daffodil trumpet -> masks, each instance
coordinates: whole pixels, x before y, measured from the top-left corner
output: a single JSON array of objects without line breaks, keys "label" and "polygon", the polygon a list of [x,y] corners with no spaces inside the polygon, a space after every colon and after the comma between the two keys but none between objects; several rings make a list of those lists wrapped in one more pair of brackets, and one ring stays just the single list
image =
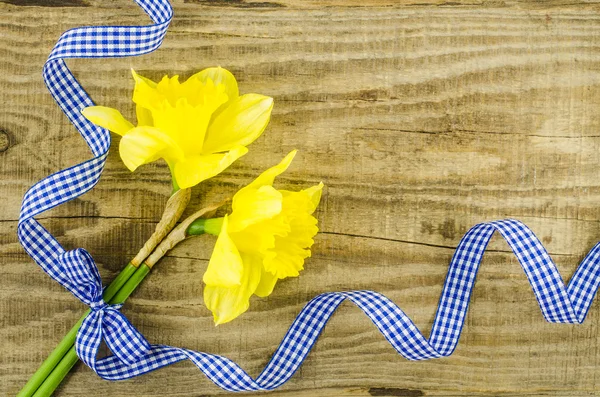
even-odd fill
[{"label": "daffodil trumpet", "polygon": [[288,168],[297,152],[293,150],[277,165],[268,169],[252,182],[237,192],[232,199],[232,213],[221,218],[199,219],[188,226],[188,234],[206,233],[218,236],[208,267],[203,277],[205,306],[213,313],[215,325],[229,322],[248,310],[251,296],[265,297],[271,294],[278,280],[298,276],[303,269],[304,260],[311,255],[310,249],[314,242],[313,238],[318,233],[317,219],[312,215],[320,201],[323,183],[298,191],[278,190],[273,187],[274,179]]}]

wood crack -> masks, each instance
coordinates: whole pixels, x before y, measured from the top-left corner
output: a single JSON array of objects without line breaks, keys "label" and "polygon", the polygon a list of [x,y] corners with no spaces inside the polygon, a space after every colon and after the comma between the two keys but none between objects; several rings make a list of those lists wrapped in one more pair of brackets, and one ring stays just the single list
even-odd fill
[{"label": "wood crack", "polygon": [[516,133],[512,132],[481,130],[453,129],[437,131],[419,130],[414,130],[390,128],[364,127],[357,127],[358,130],[377,131],[383,131],[407,133],[420,134],[426,134],[437,135],[453,133],[482,134],[488,134],[503,135],[525,137],[532,137],[554,139],[552,138],[567,139],[597,138],[600,138],[600,135],[571,136],[563,135],[552,135],[530,134]]},{"label": "wood crack", "polygon": [[[407,240],[363,235],[347,233],[337,232],[320,231],[319,234],[334,235],[343,236],[355,238],[360,238],[369,239],[407,244],[429,247],[451,250],[456,250],[457,246],[444,245]],[[486,252],[503,253],[514,253],[510,250],[506,250],[486,249],[485,253]],[[575,254],[559,253],[554,252],[549,252],[550,255],[555,256],[572,256]]]}]

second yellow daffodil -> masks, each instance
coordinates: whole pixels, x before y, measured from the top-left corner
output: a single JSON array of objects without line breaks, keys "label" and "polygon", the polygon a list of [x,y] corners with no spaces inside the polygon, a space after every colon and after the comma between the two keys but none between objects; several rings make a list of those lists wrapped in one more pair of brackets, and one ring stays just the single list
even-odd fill
[{"label": "second yellow daffodil", "polygon": [[304,260],[311,255],[310,248],[313,244],[313,237],[318,233],[317,220],[312,214],[319,204],[323,183],[297,192],[276,189],[272,186],[274,179],[288,168],[296,153],[294,150],[277,165],[263,172],[258,178],[235,194],[232,203],[232,214],[223,218],[206,220],[206,232],[219,235],[204,278],[204,300],[208,309],[212,311],[215,324],[221,324],[232,320],[248,309],[250,297],[254,294],[260,297],[268,296],[272,292],[277,280],[297,276],[303,268]]},{"label": "second yellow daffodil", "polygon": [[236,78],[228,70],[219,67],[202,70],[181,84],[176,75],[171,78],[165,76],[158,84],[132,71],[135,82],[133,100],[136,104],[137,126],[126,120],[118,110],[101,106],[86,107],[82,112],[85,117],[96,124],[122,136],[119,146],[120,155],[125,165],[132,171],[141,165],[163,158],[169,166],[175,182],[180,188],[188,188],[218,174],[247,152],[247,146],[260,136],[268,124],[273,106],[272,98],[257,94],[239,95]]}]

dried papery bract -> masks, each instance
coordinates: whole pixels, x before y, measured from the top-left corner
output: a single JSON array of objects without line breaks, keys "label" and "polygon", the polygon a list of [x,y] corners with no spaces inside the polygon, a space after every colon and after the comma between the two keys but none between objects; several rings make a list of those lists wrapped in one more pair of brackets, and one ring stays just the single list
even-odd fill
[{"label": "dried papery bract", "polygon": [[187,188],[188,189],[181,189],[174,193],[169,199],[167,203],[161,219],[157,225],[153,234],[146,242],[142,248],[131,262],[133,266],[138,267],[153,251],[159,244],[171,231],[185,210],[191,198],[191,189]]},{"label": "dried papery bract", "polygon": [[184,220],[171,231],[166,238],[163,239],[154,251],[144,262],[147,266],[151,268],[171,249],[176,245],[190,236],[187,232],[190,225],[196,220],[202,217],[211,217],[216,211],[216,210],[226,204],[230,200],[226,200],[218,204],[203,208],[190,216]]}]

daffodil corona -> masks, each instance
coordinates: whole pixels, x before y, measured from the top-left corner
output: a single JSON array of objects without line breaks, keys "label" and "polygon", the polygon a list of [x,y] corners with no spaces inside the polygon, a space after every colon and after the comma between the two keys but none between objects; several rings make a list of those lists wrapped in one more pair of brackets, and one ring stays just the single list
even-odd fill
[{"label": "daffodil corona", "polygon": [[318,233],[317,220],[312,215],[319,203],[323,184],[319,184],[297,192],[276,189],[272,186],[274,179],[288,168],[296,153],[294,150],[277,165],[263,172],[258,178],[235,194],[232,203],[232,214],[223,218],[207,220],[204,225],[204,231],[218,236],[207,270],[203,278],[205,285],[204,298],[207,308],[212,311],[215,324],[221,324],[232,320],[248,309],[250,297],[254,294],[262,298],[270,295],[278,279],[298,276],[303,267],[305,258],[311,255],[310,247],[314,244],[313,237]]},{"label": "daffodil corona", "polygon": [[163,158],[168,164],[174,179],[174,185],[183,188],[191,187],[218,174],[247,152],[247,146],[260,136],[268,124],[273,104],[272,98],[257,94],[239,95],[237,81],[231,73],[222,67],[204,69],[181,84],[177,75],[170,78],[166,75],[158,84],[132,71],[135,82],[133,100],[136,105],[137,127],[126,120],[118,110],[101,106],[86,107],[82,112],[85,117],[96,124],[122,136],[119,146],[120,155],[125,165],[132,171],[141,165]]}]

